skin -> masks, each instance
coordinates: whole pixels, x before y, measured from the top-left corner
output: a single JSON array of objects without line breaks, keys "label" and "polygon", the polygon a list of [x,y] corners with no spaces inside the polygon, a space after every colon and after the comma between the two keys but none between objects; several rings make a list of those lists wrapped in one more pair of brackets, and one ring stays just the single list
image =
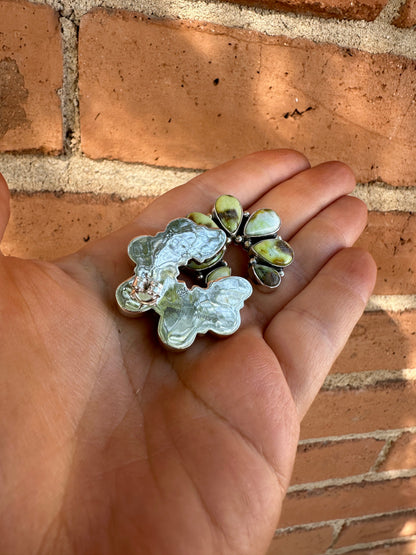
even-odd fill
[{"label": "skin", "polygon": [[[160,197],[129,226],[54,263],[0,256],[0,540],[2,554],[139,554],[147,555],[264,554],[276,527],[293,466],[300,423],[365,306],[375,282],[376,266],[368,253],[351,247],[366,225],[366,206],[348,195],[356,183],[349,167],[334,161],[310,169],[308,161],[297,152],[282,150],[259,153],[225,164]],[[241,330],[225,339],[202,336],[187,351],[178,354],[164,349],[156,342],[156,318],[149,313],[134,321],[119,314],[114,302],[114,288],[133,273],[126,252],[128,242],[137,235],[157,233],[172,219],[196,210],[208,213],[218,195],[225,193],[237,195],[245,209],[274,208],[282,218],[281,236],[293,246],[296,256],[278,290],[269,296],[256,290],[243,309]],[[9,214],[9,194],[3,178],[0,184],[0,237],[5,231]],[[248,261],[231,252],[234,274],[243,275]]]}]

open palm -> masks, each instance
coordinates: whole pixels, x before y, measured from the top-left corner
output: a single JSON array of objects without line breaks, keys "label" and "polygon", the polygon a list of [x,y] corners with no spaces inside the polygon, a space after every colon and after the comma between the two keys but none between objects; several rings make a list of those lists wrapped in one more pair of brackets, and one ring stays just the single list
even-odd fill
[{"label": "open palm", "polygon": [[[326,163],[311,169],[304,157],[290,150],[255,154],[210,171],[158,199],[129,226],[53,264],[0,256],[0,553],[17,555],[31,553],[145,555],[264,554],[270,541],[289,481],[297,444],[299,424],[362,311],[375,281],[374,263],[367,253],[350,248],[366,225],[366,209],[359,200],[345,196],[355,187],[351,171],[340,163]],[[149,313],[134,321],[118,314],[114,298],[115,287],[133,273],[125,249],[134,236],[162,231],[170,220],[196,210],[208,213],[216,197],[223,193],[238,196],[245,209],[274,208],[283,221],[281,235],[293,245],[296,257],[278,290],[269,296],[256,290],[242,311],[243,324],[236,334],[222,340],[203,335],[184,353],[167,352],[157,341],[156,318]],[[0,188],[0,234],[4,232],[8,217],[8,191],[3,181]],[[242,275],[242,263],[236,255],[233,261],[234,273]]]}]

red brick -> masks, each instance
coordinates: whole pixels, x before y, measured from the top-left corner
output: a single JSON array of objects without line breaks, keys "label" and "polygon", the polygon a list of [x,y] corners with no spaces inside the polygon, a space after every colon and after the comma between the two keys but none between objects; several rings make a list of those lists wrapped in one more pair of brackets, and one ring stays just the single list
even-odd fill
[{"label": "red brick", "polygon": [[371,482],[341,486],[337,486],[311,491],[290,493],[286,496],[279,525],[285,527],[302,524],[325,521],[334,519],[349,518],[404,509],[416,508],[416,477],[377,482]]},{"label": "red brick", "polygon": [[402,514],[378,517],[352,522],[343,527],[334,547],[339,548],[355,544],[366,543],[409,536],[416,534],[416,517],[414,511]]},{"label": "red brick", "polygon": [[404,367],[411,368],[416,367],[416,311],[410,310],[401,312],[386,312],[380,311],[364,313],[354,329],[345,347],[332,368],[333,373],[341,373],[382,370],[399,370]]},{"label": "red brick", "polygon": [[356,390],[343,390],[323,391],[319,393],[302,423],[301,428],[301,438],[310,438],[341,435],[346,434],[371,432],[376,430],[397,429],[416,425],[416,381],[394,383],[392,382]]},{"label": "red brick", "polygon": [[41,193],[30,195],[19,193],[12,196],[11,207],[11,218],[2,243],[2,250],[5,254],[18,256],[24,258],[39,258],[49,260],[69,254],[81,248],[86,242],[103,236],[121,227],[131,221],[153,199],[142,197],[122,202],[105,195],[100,196],[79,194],[65,194],[57,196],[52,193]]},{"label": "red brick", "polygon": [[416,171],[415,146],[416,104],[412,102],[416,78],[415,63],[407,59],[389,55],[377,55],[304,40],[269,36],[246,30],[229,28],[197,22],[155,20],[127,12],[95,10],[82,17],[80,29],[80,104],[82,149],[87,156],[94,158],[112,158],[178,167],[209,168],[225,160],[256,150],[278,147],[292,147],[304,152],[313,163],[331,158],[345,160],[353,167],[359,180],[366,181],[379,178],[394,185],[413,185]]},{"label": "red brick", "polygon": [[346,19],[362,19],[370,21],[375,19],[387,2],[387,0],[363,0],[357,3],[351,2],[351,0],[286,0],[228,0],[226,1],[260,8],[283,11],[292,11],[298,13],[307,13],[323,17],[332,17]]},{"label": "red brick", "polygon": [[401,7],[400,12],[397,18],[393,22],[396,26],[404,28],[409,28],[416,25],[416,0],[407,0]]},{"label": "red brick", "polygon": [[47,153],[58,153],[62,148],[62,129],[61,106],[58,91],[62,86],[62,49],[58,14],[49,6],[25,2],[16,2],[5,0],[0,0],[0,28],[1,44],[0,67],[0,151],[39,151]]},{"label": "red brick", "polygon": [[397,212],[371,212],[369,215],[368,226],[365,232],[356,244],[369,250],[377,263],[378,272],[374,294],[416,294],[416,251],[415,247],[416,227],[416,215],[411,213]]},{"label": "red brick", "polygon": [[273,539],[268,551],[266,555],[320,555],[325,552],[332,542],[333,534],[332,528],[327,526],[308,530],[299,530],[289,533],[278,535]]},{"label": "red brick", "polygon": [[416,468],[416,434],[405,433],[397,439],[391,448],[387,456],[385,461],[379,470],[381,471],[403,469],[412,469]]},{"label": "red brick", "polygon": [[368,438],[366,439],[352,440],[327,443],[324,442],[315,444],[302,444],[298,448],[291,484],[297,484],[311,482],[335,478],[340,478],[364,473],[370,470],[385,442]]},{"label": "red brick", "polygon": [[348,551],[348,555],[415,555],[416,551],[416,541],[412,540],[408,542],[401,542],[391,545],[386,545],[378,547],[372,547],[368,549],[361,549],[350,551]]}]

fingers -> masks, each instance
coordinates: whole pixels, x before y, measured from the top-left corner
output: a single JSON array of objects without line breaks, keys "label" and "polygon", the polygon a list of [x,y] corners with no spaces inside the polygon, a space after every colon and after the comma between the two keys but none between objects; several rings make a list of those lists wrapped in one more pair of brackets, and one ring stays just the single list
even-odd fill
[{"label": "fingers", "polygon": [[322,384],[333,363],[345,344],[352,330],[362,313],[375,284],[376,266],[371,256],[365,251],[350,248],[340,251],[325,265],[310,284],[281,311],[275,317],[265,331],[265,339],[277,356],[283,369],[301,418],[309,407]]},{"label": "fingers", "polygon": [[[182,186],[172,190],[161,197],[151,206],[140,215],[140,224],[144,226],[151,226],[159,228],[174,218],[185,217],[188,213],[196,211],[205,213],[210,212],[217,197],[223,194],[230,194],[236,196],[245,207],[255,202],[269,190],[277,185],[310,167],[309,163],[303,155],[291,150],[278,150],[255,153],[244,157],[238,160],[231,161],[204,173]],[[155,214],[157,214],[157,218],[155,222]]]},{"label": "fingers", "polygon": [[6,181],[0,173],[0,242],[3,237],[5,230],[7,226],[10,214],[10,195],[8,187]]},{"label": "fingers", "polygon": [[280,186],[269,191],[253,205],[249,209],[251,213],[260,208],[272,208],[279,214],[282,224],[279,234],[287,241],[293,235],[308,221],[327,206],[342,196],[350,193],[354,190],[356,183],[354,175],[348,166],[339,162],[326,162],[300,173],[285,181]]},{"label": "fingers", "polygon": [[302,290],[315,276],[331,257],[343,248],[350,247],[354,244],[364,229],[367,221],[367,208],[363,202],[353,197],[344,196],[334,202],[304,225],[289,241],[295,252],[295,260],[285,271],[285,275],[279,288],[269,295],[255,289],[252,300],[256,310],[256,316],[261,325],[268,324],[274,315]]},{"label": "fingers", "polygon": [[294,151],[286,150],[279,150],[256,153],[225,164],[215,169],[206,172],[182,186],[172,190],[155,201],[133,222],[119,231],[91,245],[86,246],[82,252],[91,258],[111,287],[115,286],[131,272],[131,266],[126,253],[127,244],[137,235],[146,234],[152,235],[164,229],[169,221],[178,217],[184,217],[192,211],[210,212],[215,200],[220,194],[228,193],[237,196],[244,206],[252,204],[269,190],[283,181],[310,167],[304,156]]}]

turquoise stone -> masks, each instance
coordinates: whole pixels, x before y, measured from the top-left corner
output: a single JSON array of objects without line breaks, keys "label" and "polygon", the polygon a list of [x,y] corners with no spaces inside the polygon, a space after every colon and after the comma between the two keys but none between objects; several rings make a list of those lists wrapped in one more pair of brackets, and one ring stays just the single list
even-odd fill
[{"label": "turquoise stone", "polygon": [[252,214],[246,224],[244,230],[244,235],[252,237],[258,237],[270,235],[276,233],[280,227],[281,222],[279,217],[275,211],[271,209],[260,209]]},{"label": "turquoise stone", "polygon": [[227,266],[222,266],[218,268],[217,268],[211,272],[206,276],[206,282],[207,284],[218,279],[231,276],[231,268]]},{"label": "turquoise stone", "polygon": [[211,217],[199,212],[193,212],[186,217],[198,225],[202,225],[206,227],[214,229],[218,229],[218,228],[217,224],[213,221]]},{"label": "turquoise stone", "polygon": [[293,261],[294,253],[289,244],[281,239],[266,239],[252,246],[251,250],[254,255],[257,256],[264,261],[278,267],[286,267]]},{"label": "turquoise stone", "polygon": [[254,277],[255,281],[270,288],[274,288],[280,285],[281,277],[279,273],[276,269],[269,266],[254,263],[251,267],[251,270]]},{"label": "turquoise stone", "polygon": [[230,195],[222,195],[216,200],[215,207],[215,212],[218,219],[224,229],[232,235],[234,235],[238,230],[242,221],[243,211],[241,204],[236,198]]}]

